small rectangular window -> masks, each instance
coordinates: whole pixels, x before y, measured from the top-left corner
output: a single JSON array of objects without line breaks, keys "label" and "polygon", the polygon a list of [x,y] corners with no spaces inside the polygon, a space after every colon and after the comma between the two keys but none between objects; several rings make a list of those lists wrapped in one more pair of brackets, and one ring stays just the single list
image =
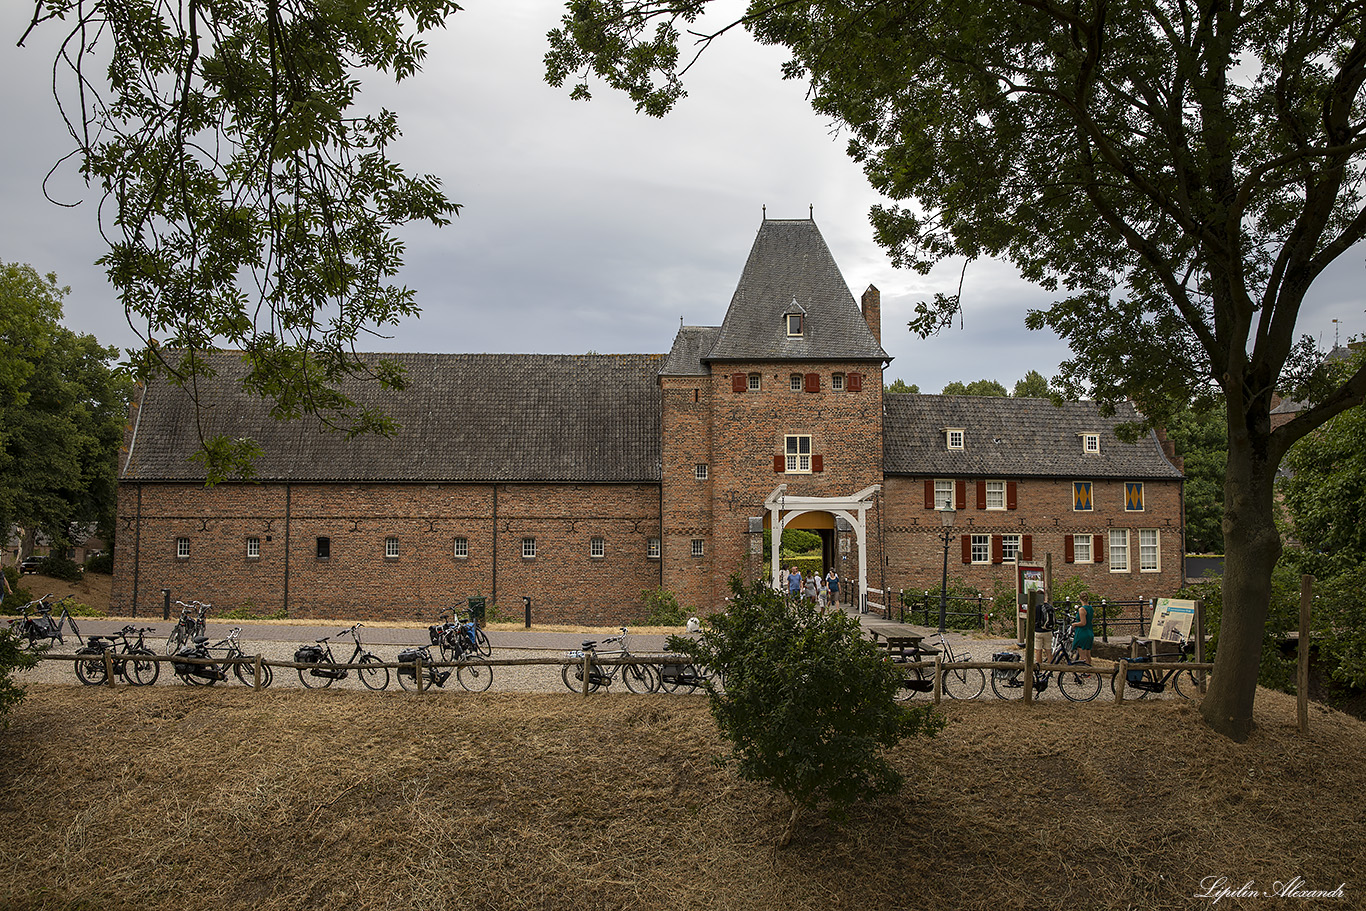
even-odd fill
[{"label": "small rectangular window", "polygon": [[537,556],[536,541],[534,537],[526,537],[522,539],[522,557],[525,559],[533,559]]},{"label": "small rectangular window", "polygon": [[1093,433],[1082,433],[1084,453],[1095,454],[1100,452],[1100,438],[1099,434]]},{"label": "small rectangular window", "polygon": [[785,471],[791,473],[811,473],[812,469],[811,453],[812,445],[811,437],[807,435],[786,435],[785,440]]},{"label": "small rectangular window", "polygon": [[246,555],[247,559],[259,559],[260,555],[260,541],[259,537],[248,537],[246,540]]},{"label": "small rectangular window", "polygon": [[590,542],[590,557],[595,558],[601,558],[605,557],[605,539],[601,537],[593,537]]},{"label": "small rectangular window", "polygon": [[752,392],[760,391],[761,387],[761,374],[757,373],[750,373],[747,377],[747,389]]},{"label": "small rectangular window", "polygon": [[707,480],[708,476],[708,465],[705,463],[697,463],[695,466],[695,479],[700,480]]},{"label": "small rectangular window", "polygon": [[1074,482],[1074,511],[1093,511],[1094,507],[1092,492],[1092,482]]},{"label": "small rectangular window", "polygon": [[983,564],[991,562],[991,535],[971,535],[971,562],[975,564]]},{"label": "small rectangular window", "polygon": [[1109,534],[1109,559],[1111,572],[1129,572],[1128,557],[1128,531],[1124,529],[1110,529]]},{"label": "small rectangular window", "polygon": [[647,540],[647,558],[656,559],[660,558],[660,538],[652,537]]},{"label": "small rectangular window", "polygon": [[790,390],[794,392],[801,392],[803,388],[803,379],[802,374],[795,373],[790,375],[789,381],[790,385]]},{"label": "small rectangular window", "polygon": [[1005,494],[1006,486],[1004,481],[987,481],[985,486],[986,500],[986,508],[992,510],[1004,510],[1006,507],[1006,501]]},{"label": "small rectangular window", "polygon": [[1139,536],[1140,554],[1139,567],[1141,572],[1160,572],[1160,542],[1159,529],[1139,529]]},{"label": "small rectangular window", "polygon": [[1132,512],[1140,512],[1144,511],[1143,482],[1126,482],[1125,487],[1125,511]]},{"label": "small rectangular window", "polygon": [[691,555],[694,557],[702,557],[704,554],[704,539],[691,539]]},{"label": "small rectangular window", "polygon": [[190,538],[181,537],[176,539],[176,555],[177,559],[188,559],[190,555]]},{"label": "small rectangular window", "polygon": [[391,536],[385,539],[384,555],[386,559],[395,559],[399,557],[399,538]]},{"label": "small rectangular window", "polygon": [[330,559],[330,538],[321,536],[316,538],[316,555],[317,559]]},{"label": "small rectangular window", "polygon": [[803,335],[803,318],[802,314],[796,313],[786,314],[787,337],[798,337]]},{"label": "small rectangular window", "polygon": [[464,537],[458,537],[454,539],[454,545],[453,554],[456,559],[464,559],[468,558],[468,540]]},{"label": "small rectangular window", "polygon": [[946,431],[946,444],[948,449],[953,450],[961,450],[965,448],[965,431],[962,429],[951,428]]},{"label": "small rectangular window", "polygon": [[834,373],[832,376],[832,389],[835,391],[844,391],[845,387],[845,375],[841,373]]},{"label": "small rectangular window", "polygon": [[954,504],[954,481],[950,479],[935,479],[934,484],[934,508],[940,510],[952,508]]},{"label": "small rectangular window", "polygon": [[1072,536],[1075,563],[1088,564],[1093,562],[1092,549],[1093,538],[1090,534]]}]

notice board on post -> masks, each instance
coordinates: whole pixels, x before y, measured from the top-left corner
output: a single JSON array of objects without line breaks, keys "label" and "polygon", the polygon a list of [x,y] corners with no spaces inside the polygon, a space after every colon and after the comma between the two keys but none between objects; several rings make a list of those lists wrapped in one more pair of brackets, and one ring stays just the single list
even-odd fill
[{"label": "notice board on post", "polygon": [[1157,600],[1149,631],[1149,638],[1166,641],[1179,641],[1190,637],[1196,608],[1196,601],[1163,598]]}]

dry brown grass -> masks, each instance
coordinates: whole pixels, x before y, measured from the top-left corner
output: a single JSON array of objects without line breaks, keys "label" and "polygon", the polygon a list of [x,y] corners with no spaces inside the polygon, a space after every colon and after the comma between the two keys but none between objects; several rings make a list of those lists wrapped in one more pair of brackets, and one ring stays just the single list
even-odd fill
[{"label": "dry brown grass", "polygon": [[[1366,895],[1363,724],[1316,708],[1307,737],[1295,733],[1293,700],[1263,690],[1253,739],[1239,746],[1210,733],[1189,703],[1022,706],[991,702],[945,705],[951,726],[935,740],[903,743],[894,760],[909,778],[903,795],[857,808],[849,818],[802,830],[786,851],[772,847],[788,815],[780,800],[712,763],[722,748],[701,698],[519,694],[456,699],[336,692],[105,688],[35,685],[0,741],[0,908],[689,909],[1151,909],[1211,907],[1192,897],[1206,875],[1265,888],[1298,875],[1318,889],[1346,883],[1347,900],[1330,907],[1361,907]],[[1312,908],[1316,901],[1225,901],[1218,908]]]}]

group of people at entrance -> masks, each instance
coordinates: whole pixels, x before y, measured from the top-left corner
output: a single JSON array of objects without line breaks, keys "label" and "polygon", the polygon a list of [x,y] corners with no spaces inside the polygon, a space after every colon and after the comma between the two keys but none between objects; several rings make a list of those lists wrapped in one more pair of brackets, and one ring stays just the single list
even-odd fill
[{"label": "group of people at entrance", "polygon": [[840,589],[840,578],[832,568],[824,577],[818,570],[804,575],[794,566],[781,572],[780,585],[781,590],[786,591],[790,597],[808,600],[822,610],[837,603]]}]

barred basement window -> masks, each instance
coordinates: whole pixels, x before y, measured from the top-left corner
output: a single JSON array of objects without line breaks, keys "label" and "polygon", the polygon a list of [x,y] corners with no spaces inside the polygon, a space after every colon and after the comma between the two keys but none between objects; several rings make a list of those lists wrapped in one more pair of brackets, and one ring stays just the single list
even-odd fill
[{"label": "barred basement window", "polygon": [[595,558],[601,558],[605,557],[605,539],[601,537],[593,537],[590,542],[590,557]]},{"label": "barred basement window", "polygon": [[176,555],[177,559],[188,559],[190,555],[190,539],[182,537],[176,539]]},{"label": "barred basement window", "polygon": [[399,538],[390,536],[385,538],[385,544],[384,557],[387,559],[395,559],[399,557]]},{"label": "barred basement window", "polygon": [[647,558],[658,559],[660,556],[661,548],[660,539],[656,537],[650,537],[647,542]]},{"label": "barred basement window", "polygon": [[456,559],[464,559],[468,558],[468,540],[464,537],[457,537],[454,541],[454,549],[453,554]]},{"label": "barred basement window", "polygon": [[705,463],[696,463],[694,472],[696,480],[707,480],[708,476],[708,465]]},{"label": "barred basement window", "polygon": [[246,540],[246,558],[252,560],[259,559],[260,555],[260,541],[259,537],[248,537]]},{"label": "barred basement window", "polygon": [[704,539],[691,539],[691,555],[694,557],[702,557],[704,554]]},{"label": "barred basement window", "polygon": [[522,539],[522,557],[525,559],[533,559],[537,556],[536,549],[536,541],[534,537],[527,537]]}]

